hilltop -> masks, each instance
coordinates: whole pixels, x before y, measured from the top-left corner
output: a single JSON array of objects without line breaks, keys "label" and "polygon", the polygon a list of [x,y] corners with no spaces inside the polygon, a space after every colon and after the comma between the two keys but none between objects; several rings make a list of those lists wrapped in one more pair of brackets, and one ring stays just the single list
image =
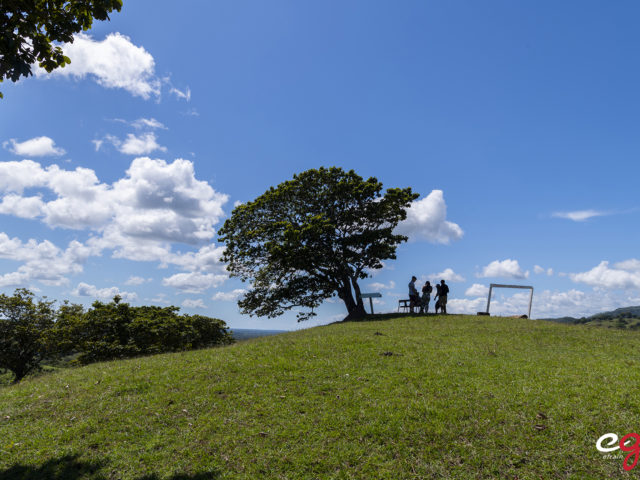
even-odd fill
[{"label": "hilltop", "polygon": [[620,460],[604,459],[594,446],[597,438],[610,431],[623,435],[637,428],[640,414],[637,386],[640,381],[640,333],[570,326],[530,320],[450,315],[446,317],[382,316],[376,321],[340,323],[245,341],[231,346],[103,363],[49,373],[0,390],[0,479],[151,479],[196,480],[214,478],[389,478],[519,478],[628,478]]}]

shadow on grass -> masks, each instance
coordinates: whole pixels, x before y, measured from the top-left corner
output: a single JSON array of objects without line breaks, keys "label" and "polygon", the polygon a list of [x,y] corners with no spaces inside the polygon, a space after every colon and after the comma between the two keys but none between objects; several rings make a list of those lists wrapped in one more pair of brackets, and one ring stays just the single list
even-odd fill
[{"label": "shadow on grass", "polygon": [[393,312],[395,313],[375,314],[367,314],[365,317],[356,319],[346,317],[348,318],[332,323],[360,322],[381,321],[386,321],[401,318],[414,318],[437,317],[445,317],[460,316],[456,314],[436,314],[431,312],[424,314],[415,313]]},{"label": "shadow on grass", "polygon": [[[113,474],[105,475],[100,471],[107,465],[107,461],[87,461],[79,459],[79,455],[67,455],[57,459],[52,459],[40,465],[16,465],[0,471],[0,480],[107,480],[107,478],[113,478]],[[209,480],[219,478],[220,474],[217,470],[193,474],[176,474],[167,478],[166,480]],[[160,480],[164,478],[155,473],[136,477],[136,480]]]}]

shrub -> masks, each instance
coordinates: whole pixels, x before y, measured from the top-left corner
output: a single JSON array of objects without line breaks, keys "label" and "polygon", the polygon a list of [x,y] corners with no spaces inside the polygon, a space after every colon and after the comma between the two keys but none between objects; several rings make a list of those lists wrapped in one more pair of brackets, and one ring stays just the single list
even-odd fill
[{"label": "shrub", "polygon": [[99,361],[200,348],[231,343],[232,339],[224,321],[199,315],[178,315],[179,308],[173,306],[167,307],[147,306],[133,307],[116,297],[112,302],[107,304],[96,301],[87,312],[78,311],[76,306],[66,305],[65,315],[59,315],[59,321],[57,326],[60,350],[69,353],[74,351],[78,354],[76,361],[83,364]]}]

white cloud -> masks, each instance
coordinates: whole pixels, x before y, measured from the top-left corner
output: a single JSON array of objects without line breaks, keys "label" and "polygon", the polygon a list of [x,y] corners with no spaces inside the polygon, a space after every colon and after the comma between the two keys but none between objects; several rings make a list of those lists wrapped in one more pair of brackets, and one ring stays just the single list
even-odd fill
[{"label": "white cloud", "polygon": [[446,220],[446,205],[444,199],[442,190],[433,190],[428,196],[422,199],[414,201],[407,211],[407,218],[397,226],[397,233],[408,236],[410,240],[418,240],[423,239],[433,243],[438,243],[447,244],[452,241],[459,240],[463,235],[463,231],[459,225]]},{"label": "white cloud", "polygon": [[210,244],[202,247],[196,252],[179,253],[172,255],[166,259],[166,262],[180,267],[186,270],[193,271],[217,271],[223,269],[224,265],[221,260],[225,248],[214,244]]},{"label": "white cloud", "polygon": [[[180,159],[170,163],[145,157],[134,159],[124,177],[111,185],[100,183],[94,171],[82,167],[69,172],[55,165],[44,168],[38,163],[27,160],[19,162],[0,162],[0,193],[9,193],[2,198],[2,210],[6,213],[32,218],[37,215],[49,226],[78,229],[87,228],[104,233],[101,239],[93,239],[93,244],[105,248],[128,245],[130,239],[145,239],[193,244],[211,239],[214,235],[214,226],[224,215],[222,208],[228,197],[215,191],[205,182],[196,179],[192,162]],[[51,191],[56,197],[48,202],[38,201],[38,197],[18,197],[26,188],[39,188]],[[26,200],[26,206],[19,210],[17,205]],[[81,203],[83,208],[76,208]]]},{"label": "white cloud", "polygon": [[167,295],[163,293],[159,293],[154,296],[154,297],[150,299],[145,299],[155,304],[159,304],[168,305],[172,302],[167,301]]},{"label": "white cloud", "polygon": [[445,270],[439,273],[429,275],[429,277],[434,283],[438,283],[443,279],[448,282],[464,282],[466,278],[456,273],[450,268],[446,268]]},{"label": "white cloud", "polygon": [[585,221],[591,218],[601,216],[605,216],[611,214],[609,213],[590,209],[588,210],[584,210],[565,212],[556,212],[552,214],[553,217],[567,219],[577,222]]},{"label": "white cloud", "polygon": [[174,87],[170,88],[170,93],[174,94],[177,98],[186,100],[188,102],[190,101],[191,95],[191,91],[189,87],[187,87],[185,91],[182,91]]},{"label": "white cloud", "polygon": [[140,118],[130,123],[135,129],[142,129],[146,128],[153,129],[167,129],[167,127],[163,124],[154,118]]},{"label": "white cloud", "polygon": [[153,280],[150,278],[146,279],[142,277],[136,276],[130,276],[125,283],[125,285],[131,285],[136,286],[141,285],[148,282],[150,282]]},{"label": "white cloud", "polygon": [[121,88],[133,95],[147,99],[160,96],[161,81],[155,76],[155,63],[153,57],[142,47],[134,45],[128,37],[119,33],[109,34],[103,41],[97,41],[87,34],[80,33],[76,35],[73,43],[63,45],[63,51],[71,60],[71,64],[48,73],[41,68],[37,68],[35,72],[38,77],[72,77],[76,79],[93,78],[102,86],[108,88]]},{"label": "white cloud", "polygon": [[151,130],[158,129],[168,129],[165,125],[153,117],[149,118],[142,117],[135,120],[131,121],[120,118],[113,118],[112,121],[126,125],[131,126],[138,130],[143,129]]},{"label": "white cloud", "polygon": [[485,297],[489,294],[489,289],[486,285],[474,283],[474,284],[465,291],[465,295],[468,296]]},{"label": "white cloud", "polygon": [[368,285],[368,288],[372,290],[372,291],[379,290],[391,290],[395,288],[396,286],[395,282],[392,280],[387,284],[386,284],[379,282],[374,282]]},{"label": "white cloud", "polygon": [[246,289],[234,289],[233,291],[227,292],[217,292],[212,296],[212,300],[219,301],[233,301],[237,300],[240,296],[244,295],[247,291]]},{"label": "white cloud", "polygon": [[0,232],[0,258],[11,260],[24,263],[15,271],[0,275],[0,286],[23,286],[33,281],[38,281],[48,285],[64,285],[67,281],[66,276],[82,272],[84,264],[91,253],[89,248],[77,241],[70,242],[64,251],[48,240],[39,242],[33,238],[24,243],[16,237],[10,238],[5,232]]},{"label": "white cloud", "polygon": [[[84,246],[87,255],[98,255],[109,249],[114,257],[138,261],[156,261],[165,266],[172,265],[184,271],[216,274],[214,285],[229,277],[221,260],[223,248],[211,243],[215,233],[214,227],[224,215],[223,206],[227,201],[227,195],[217,192],[206,182],[196,179],[192,161],[178,159],[171,163],[143,157],[133,160],[124,177],[111,184],[101,183],[93,170],[85,168],[66,170],[54,164],[45,168],[35,161],[0,162],[0,214],[39,219],[49,226],[68,229],[87,230],[92,233]],[[0,281],[5,285],[24,284],[27,279],[38,279],[58,284],[64,283],[66,274],[77,273],[77,268],[61,268],[69,262],[43,269],[31,264],[22,266],[18,271],[4,276]],[[196,245],[208,242],[198,250],[182,252],[173,250],[173,243]],[[13,249],[8,257],[17,261],[27,262]],[[36,195],[26,195],[25,190],[36,189]],[[65,257],[61,249],[57,257]],[[46,271],[51,271],[52,278],[47,277]]]},{"label": "white cloud", "polygon": [[528,278],[529,274],[529,271],[523,272],[517,260],[507,259],[501,261],[496,260],[484,267],[481,273],[476,276],[480,277],[504,277],[518,279]]},{"label": "white cloud", "polygon": [[538,265],[535,265],[533,269],[535,274],[541,274],[546,273],[548,276],[552,276],[553,274],[553,270],[552,268],[548,268],[546,269]]},{"label": "white cloud", "polygon": [[228,276],[223,274],[189,272],[187,273],[179,273],[163,279],[162,284],[165,286],[173,287],[186,293],[200,293],[210,288],[218,287],[228,279]]},{"label": "white cloud", "polygon": [[637,269],[636,258],[614,265],[619,268],[609,268],[609,261],[603,261],[597,266],[586,272],[569,274],[569,277],[575,282],[608,289],[640,289],[640,269]]},{"label": "white cloud", "polygon": [[71,292],[73,296],[84,297],[90,297],[97,298],[104,301],[110,301],[117,295],[121,297],[125,301],[135,301],[138,297],[136,293],[133,293],[119,290],[119,288],[114,286],[100,289],[93,285],[82,282],[77,285],[77,287]]},{"label": "white cloud", "polygon": [[148,132],[137,136],[133,134],[127,134],[127,137],[124,141],[117,149],[122,153],[132,155],[145,155],[157,150],[166,151],[166,148],[158,144],[154,133]]},{"label": "white cloud", "polygon": [[640,273],[640,260],[636,259],[629,259],[624,261],[613,264],[615,268],[627,271],[633,272]]},{"label": "white cloud", "polygon": [[113,135],[107,134],[100,140],[92,140],[98,152],[105,141],[110,143],[121,153],[129,155],[145,155],[153,152],[157,150],[166,152],[167,148],[158,144],[156,135],[152,132],[148,132],[138,135],[129,133],[124,141]]},{"label": "white cloud", "polygon": [[65,150],[55,146],[55,141],[46,136],[40,136],[21,142],[17,142],[14,138],[6,142],[3,142],[3,147],[7,148],[13,153],[17,155],[30,157],[53,156],[60,156],[65,154]]},{"label": "white cloud", "polygon": [[0,192],[12,192],[21,193],[27,188],[41,186],[45,180],[46,174],[39,163],[31,160],[24,160],[20,161],[16,161],[0,162]]},{"label": "white cloud", "polygon": [[202,299],[185,299],[182,303],[182,307],[187,308],[194,308],[205,309],[207,308]]},{"label": "white cloud", "polygon": [[486,298],[466,299],[453,298],[449,298],[447,305],[447,313],[471,314],[475,314],[479,311],[486,311]]},{"label": "white cloud", "polygon": [[16,194],[6,194],[0,203],[0,214],[13,215],[22,218],[34,218],[41,214],[43,210],[44,204],[41,198],[37,196],[33,197],[22,197]]},{"label": "white cloud", "polygon": [[118,231],[132,237],[196,244],[211,239],[215,233],[213,227],[224,215],[222,208],[228,197],[215,191],[207,182],[196,180],[192,161],[179,159],[168,165],[164,160],[153,160],[145,157],[135,159],[127,171],[127,176],[113,184],[113,195],[117,200],[116,216],[114,224]]}]

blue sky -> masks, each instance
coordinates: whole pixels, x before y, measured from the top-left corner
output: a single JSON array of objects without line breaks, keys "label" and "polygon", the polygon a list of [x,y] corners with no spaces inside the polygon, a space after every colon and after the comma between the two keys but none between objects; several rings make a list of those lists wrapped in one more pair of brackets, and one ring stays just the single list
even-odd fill
[{"label": "blue sky", "polygon": [[[135,304],[179,305],[186,312],[222,317],[233,327],[292,329],[340,319],[345,313],[341,303],[326,303],[315,320],[298,326],[294,314],[271,320],[240,315],[234,300],[246,285],[225,276],[215,232],[234,207],[305,169],[336,165],[381,180],[386,187],[411,187],[421,195],[401,229],[411,240],[398,249],[398,258],[363,284],[363,290],[383,292],[377,311],[394,311],[413,273],[423,281],[446,278],[451,288],[449,311],[474,313],[484,308],[488,283],[511,283],[535,286],[533,317],[580,315],[640,303],[639,217],[640,91],[638,2],[348,2],[181,2],[124,1],[123,9],[65,48],[73,63],[67,68],[0,86],[6,97],[0,104],[0,289],[5,294],[25,285],[42,295],[87,304],[119,293]],[[492,304],[495,313],[525,314],[528,294],[500,291]]]}]

